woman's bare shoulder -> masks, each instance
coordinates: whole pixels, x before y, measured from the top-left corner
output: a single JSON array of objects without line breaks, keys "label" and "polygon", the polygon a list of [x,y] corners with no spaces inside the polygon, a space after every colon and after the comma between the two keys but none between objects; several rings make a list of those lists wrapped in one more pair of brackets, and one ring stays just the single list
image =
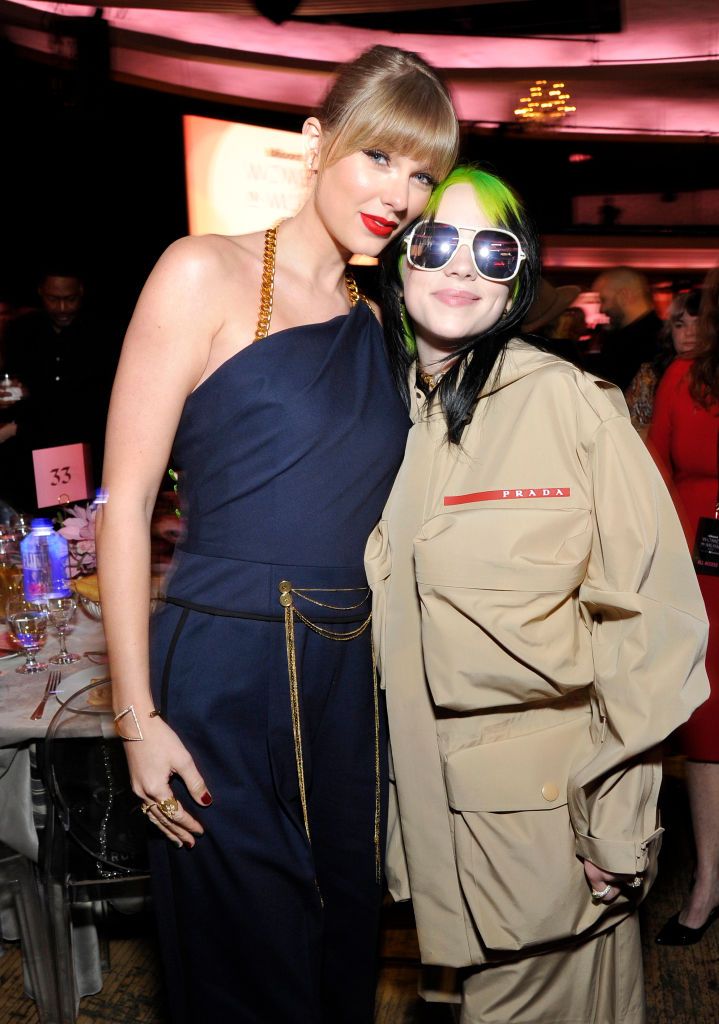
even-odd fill
[{"label": "woman's bare shoulder", "polygon": [[257,233],[243,236],[226,236],[215,234],[185,236],[176,240],[164,251],[155,269],[191,280],[209,278],[220,281],[228,274],[236,281],[238,273],[254,271],[261,261],[263,235]]}]

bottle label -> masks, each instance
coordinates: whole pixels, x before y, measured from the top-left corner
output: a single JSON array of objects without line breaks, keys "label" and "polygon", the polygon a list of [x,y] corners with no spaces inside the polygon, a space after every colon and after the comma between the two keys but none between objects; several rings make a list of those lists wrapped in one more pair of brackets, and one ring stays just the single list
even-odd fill
[{"label": "bottle label", "polygon": [[71,592],[68,585],[69,571],[66,541],[57,534],[47,538],[28,537],[22,544],[23,579],[25,594],[28,601],[41,602],[50,597],[68,597]]}]

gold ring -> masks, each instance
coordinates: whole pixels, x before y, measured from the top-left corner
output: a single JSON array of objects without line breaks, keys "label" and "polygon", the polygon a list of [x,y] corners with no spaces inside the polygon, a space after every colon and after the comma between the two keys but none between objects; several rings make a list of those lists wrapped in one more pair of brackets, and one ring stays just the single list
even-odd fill
[{"label": "gold ring", "polygon": [[171,820],[175,818],[179,810],[179,802],[172,796],[164,800],[158,802],[158,806],[164,815]]},{"label": "gold ring", "polygon": [[143,814],[147,815],[149,811],[154,807],[157,806],[157,802],[153,802],[151,803],[142,803],[141,808]]}]

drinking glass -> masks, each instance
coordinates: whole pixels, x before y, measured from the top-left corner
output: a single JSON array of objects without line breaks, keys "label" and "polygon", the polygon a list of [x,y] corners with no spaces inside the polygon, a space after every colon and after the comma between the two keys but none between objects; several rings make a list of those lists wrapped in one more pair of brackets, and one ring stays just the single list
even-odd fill
[{"label": "drinking glass", "polygon": [[17,542],[5,533],[0,533],[0,609],[4,609],[5,604],[10,594],[20,589],[22,577],[22,570],[17,561],[19,553]]},{"label": "drinking glass", "polygon": [[66,637],[77,606],[75,596],[47,598],[44,604],[47,610],[49,623],[54,627],[59,639],[60,649],[58,654],[49,658],[49,663],[53,665],[65,665],[74,663],[80,660],[80,655],[68,651],[66,645]]},{"label": "drinking glass", "polygon": [[36,654],[44,644],[46,637],[48,613],[41,605],[26,601],[23,595],[18,593],[11,593],[8,598],[6,612],[8,628],[26,655],[26,663],[15,671],[22,674],[33,674],[45,671],[49,667],[47,663],[37,661]]},{"label": "drinking glass", "polygon": [[15,535],[16,539],[20,540],[29,534],[31,529],[30,524],[31,517],[22,512],[16,512],[10,519],[9,524]]}]

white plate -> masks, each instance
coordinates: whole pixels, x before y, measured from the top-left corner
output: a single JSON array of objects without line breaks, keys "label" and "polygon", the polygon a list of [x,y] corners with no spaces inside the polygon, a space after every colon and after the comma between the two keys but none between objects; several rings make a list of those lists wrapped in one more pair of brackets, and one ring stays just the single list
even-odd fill
[{"label": "white plate", "polygon": [[55,694],[56,699],[60,704],[64,704],[76,693],[84,687],[89,685],[94,680],[107,679],[107,674],[106,667],[101,665],[93,665],[62,677],[60,686]]}]

